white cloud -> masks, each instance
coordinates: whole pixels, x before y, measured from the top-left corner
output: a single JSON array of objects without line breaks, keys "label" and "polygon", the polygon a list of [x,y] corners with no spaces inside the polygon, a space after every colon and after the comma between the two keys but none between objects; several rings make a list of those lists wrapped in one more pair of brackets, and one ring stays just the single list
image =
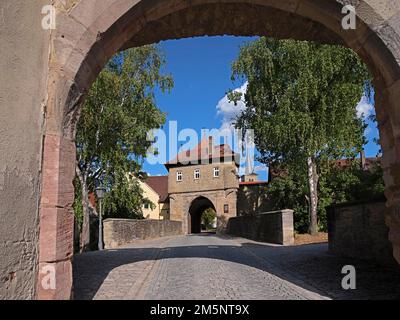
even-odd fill
[{"label": "white cloud", "polygon": [[[221,129],[233,129],[232,123],[235,119],[245,108],[244,95],[247,91],[248,81],[240,87],[234,90],[243,94],[242,96],[242,100],[238,101],[236,105],[228,99],[227,95],[222,98],[218,103],[217,107],[217,115],[222,117],[222,122]],[[356,108],[358,117],[366,119],[374,112],[374,104],[370,102],[367,96],[364,94]]]},{"label": "white cloud", "polygon": [[357,110],[357,115],[359,118],[363,118],[365,119],[369,117],[374,111],[374,105],[371,103],[366,95],[363,95],[360,102],[359,103],[356,108]]},{"label": "white cloud", "polygon": [[268,167],[265,165],[257,165],[254,167],[254,171],[257,172],[268,172]]},{"label": "white cloud", "polygon": [[228,129],[233,129],[232,121],[245,109],[244,95],[247,91],[248,81],[242,86],[234,90],[243,94],[242,96],[242,100],[238,101],[236,105],[228,99],[227,95],[222,98],[218,103],[217,107],[217,115],[222,117],[222,121],[221,130]]}]

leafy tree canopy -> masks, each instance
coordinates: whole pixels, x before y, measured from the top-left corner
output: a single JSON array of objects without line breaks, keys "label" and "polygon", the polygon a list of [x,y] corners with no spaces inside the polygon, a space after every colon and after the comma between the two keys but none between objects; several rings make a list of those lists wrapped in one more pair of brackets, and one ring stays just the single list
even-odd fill
[{"label": "leafy tree canopy", "polygon": [[[381,166],[377,163],[369,170],[362,170],[361,165],[359,160],[352,160],[347,167],[339,167],[333,162],[324,164],[321,169],[322,172],[318,187],[319,201],[318,211],[319,223],[319,230],[323,231],[327,231],[327,226],[326,207],[331,205],[351,202],[384,200],[384,185],[383,174]],[[307,181],[307,174],[303,171],[287,171],[285,174],[272,180],[267,189],[267,196],[273,205],[273,209],[292,208],[295,212],[295,230],[300,233],[305,233],[309,228],[310,223]]]},{"label": "leafy tree canopy", "polygon": [[[342,47],[290,40],[277,40],[264,37],[241,48],[239,58],[232,64],[233,79],[244,79],[248,81],[248,87],[245,96],[246,108],[237,121],[237,126],[254,129],[257,146],[265,162],[298,162],[310,156],[319,156],[326,155],[333,157],[351,156],[360,150],[365,141],[364,136],[365,122],[357,117],[356,106],[367,88],[369,93],[369,74],[367,68],[353,51]],[[237,101],[241,95],[236,92],[230,92],[231,100]]]},{"label": "leafy tree canopy", "polygon": [[[232,80],[239,79],[248,81],[247,91],[244,96],[246,107],[235,123],[238,128],[254,129],[256,146],[260,152],[260,161],[269,165],[278,166],[283,165],[290,170],[307,175],[310,210],[310,233],[317,233],[318,185],[321,172],[320,168],[322,163],[335,158],[352,157],[361,150],[366,141],[364,137],[365,122],[357,116],[356,106],[364,93],[370,94],[370,78],[367,68],[352,50],[338,46],[321,45],[310,42],[289,40],[277,40],[263,37],[242,47],[238,58],[232,65]],[[244,97],[238,92],[229,92],[230,100],[236,102]]]},{"label": "leafy tree canopy", "polygon": [[77,149],[77,175],[82,188],[83,222],[87,227],[89,206],[87,194],[95,189],[97,183],[101,181],[108,191],[105,201],[105,212],[111,216],[136,217],[140,216],[143,202],[148,201],[143,196],[138,184],[127,179],[129,173],[136,175],[140,172],[143,160],[151,144],[147,137],[148,131],[161,127],[165,122],[165,114],[160,111],[156,105],[154,93],[157,87],[163,91],[170,90],[173,86],[172,76],[161,73],[165,62],[165,58],[157,46],[149,45],[119,53],[112,59],[100,74],[92,86],[85,101],[77,127],[76,143]]},{"label": "leafy tree canopy", "polygon": [[202,222],[202,223],[206,228],[208,230],[212,229],[214,223],[217,216],[215,210],[211,208],[207,208],[203,213],[201,218]]}]

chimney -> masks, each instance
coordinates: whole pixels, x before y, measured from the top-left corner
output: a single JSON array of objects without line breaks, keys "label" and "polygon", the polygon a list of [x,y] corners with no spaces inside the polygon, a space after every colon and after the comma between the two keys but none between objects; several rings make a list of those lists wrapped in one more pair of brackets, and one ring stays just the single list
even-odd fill
[{"label": "chimney", "polygon": [[213,145],[214,147],[213,138],[212,136],[209,137],[209,141],[208,150],[210,155],[212,155],[213,151]]},{"label": "chimney", "polygon": [[201,132],[201,138],[202,140],[206,139],[207,133],[207,131],[205,127],[202,127]]}]

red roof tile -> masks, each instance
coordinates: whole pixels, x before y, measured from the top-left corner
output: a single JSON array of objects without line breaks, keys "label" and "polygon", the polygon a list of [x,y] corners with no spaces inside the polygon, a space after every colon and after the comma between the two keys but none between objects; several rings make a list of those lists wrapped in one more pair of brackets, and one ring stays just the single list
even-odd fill
[{"label": "red roof tile", "polygon": [[[180,152],[174,159],[166,163],[167,168],[174,165],[181,164],[199,164],[202,160],[221,159],[231,159],[237,163],[239,155],[232,150],[229,145],[225,144],[214,146],[210,136],[209,138],[205,138],[195,147],[193,149]],[[210,152],[210,142],[213,149]]]},{"label": "red roof tile", "polygon": [[160,202],[166,202],[168,198],[168,176],[149,176],[143,181],[152,188],[160,197],[159,203]]}]

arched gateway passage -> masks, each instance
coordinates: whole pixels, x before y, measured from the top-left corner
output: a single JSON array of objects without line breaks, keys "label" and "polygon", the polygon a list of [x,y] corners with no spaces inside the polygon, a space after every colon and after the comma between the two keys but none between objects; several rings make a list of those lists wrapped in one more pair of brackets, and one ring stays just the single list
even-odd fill
[{"label": "arched gateway passage", "polygon": [[[71,263],[73,236],[73,216],[71,208],[74,195],[72,181],[74,176],[75,150],[74,138],[80,107],[90,86],[107,61],[119,50],[163,40],[206,35],[265,35],[280,38],[291,38],[344,45],[355,50],[368,66],[373,75],[376,92],[376,108],[383,151],[383,165],[385,174],[387,205],[387,220],[395,256],[400,263],[400,217],[398,208],[400,200],[400,87],[400,2],[389,0],[354,1],[358,18],[356,30],[344,30],[341,26],[343,1],[335,0],[194,0],[190,1],[176,0],[69,0],[55,1],[57,9],[57,28],[51,32],[51,49],[49,57],[46,118],[43,156],[42,187],[40,205],[39,267],[51,264],[55,266],[57,286],[55,290],[44,290],[37,286],[37,298],[69,299],[71,293],[72,275]],[[39,273],[38,284],[42,280]]]},{"label": "arched gateway passage", "polygon": [[202,228],[201,224],[202,216],[205,210],[210,208],[216,211],[216,209],[212,202],[207,198],[205,197],[199,197],[192,201],[189,211],[188,216],[188,232],[193,234],[200,233],[202,232]]}]

